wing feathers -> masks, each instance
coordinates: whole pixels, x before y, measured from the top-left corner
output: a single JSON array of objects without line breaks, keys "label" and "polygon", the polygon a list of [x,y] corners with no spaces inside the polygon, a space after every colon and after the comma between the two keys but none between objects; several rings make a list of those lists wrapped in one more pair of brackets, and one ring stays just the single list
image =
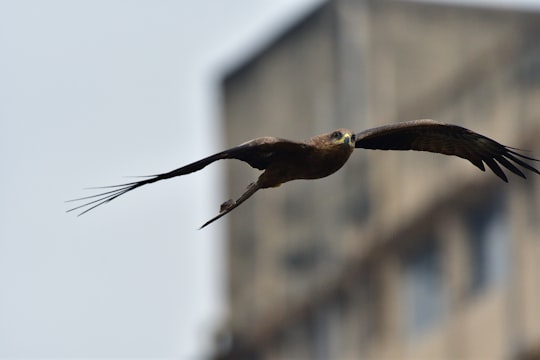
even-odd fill
[{"label": "wing feathers", "polygon": [[498,176],[505,182],[508,182],[508,180],[505,174],[497,163],[493,158],[485,158],[484,161],[493,172]]},{"label": "wing feathers", "polygon": [[525,178],[525,175],[515,164],[535,173],[540,174],[538,170],[521,159],[537,161],[538,160],[519,153],[513,148],[507,147],[485,136],[459,126],[441,123],[427,119],[402,122],[366,130],[356,135],[356,148],[388,150],[410,150],[425,151],[457,156],[468,160],[481,170],[485,171],[485,164],[500,178],[504,181],[509,181],[500,165],[521,177]]},{"label": "wing feathers", "polygon": [[69,212],[84,209],[79,216],[99,206],[109,202],[126,193],[144,185],[167,179],[192,173],[202,169],[213,162],[224,159],[235,159],[243,161],[247,163],[251,166],[260,169],[265,169],[269,164],[277,159],[287,156],[290,151],[294,151],[306,146],[305,144],[271,137],[262,137],[247,142],[240,145],[215,154],[189,164],[169,172],[148,176],[143,180],[116,185],[100,187],[96,189],[103,189],[114,188],[114,190],[107,191],[93,195],[67,201],[71,202],[94,199],[66,211]]}]

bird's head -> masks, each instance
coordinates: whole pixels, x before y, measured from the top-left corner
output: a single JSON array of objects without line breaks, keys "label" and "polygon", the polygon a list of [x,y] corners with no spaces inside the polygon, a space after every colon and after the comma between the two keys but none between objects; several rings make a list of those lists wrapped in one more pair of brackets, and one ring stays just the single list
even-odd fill
[{"label": "bird's head", "polygon": [[328,134],[328,141],[333,144],[345,145],[346,146],[353,148],[355,147],[355,143],[356,137],[354,133],[350,130],[346,129],[338,129]]}]

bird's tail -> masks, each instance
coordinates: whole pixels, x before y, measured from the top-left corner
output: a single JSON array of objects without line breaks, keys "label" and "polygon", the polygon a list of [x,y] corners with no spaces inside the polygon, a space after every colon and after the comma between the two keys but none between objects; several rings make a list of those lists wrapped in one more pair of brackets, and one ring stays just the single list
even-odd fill
[{"label": "bird's tail", "polygon": [[220,211],[218,215],[209,220],[198,229],[201,229],[205,227],[230,212],[241,204],[250,197],[257,191],[261,188],[258,181],[254,183],[252,183],[248,186],[246,191],[235,201],[231,199],[221,204]]}]

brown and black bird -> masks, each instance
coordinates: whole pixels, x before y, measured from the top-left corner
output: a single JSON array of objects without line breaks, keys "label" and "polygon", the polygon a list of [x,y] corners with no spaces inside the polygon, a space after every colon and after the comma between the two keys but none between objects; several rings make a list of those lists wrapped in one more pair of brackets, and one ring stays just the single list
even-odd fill
[{"label": "brown and black bird", "polygon": [[91,200],[70,210],[85,209],[79,216],[126,193],[144,185],[197,171],[216,161],[224,159],[235,159],[243,161],[253,167],[264,171],[255,182],[250,184],[245,192],[235,201],[231,199],[221,205],[219,214],[200,226],[203,228],[236,208],[260,189],[275,187],[292,180],[303,179],[318,179],[333,174],[345,164],[355,148],[387,150],[414,150],[453,155],[466,159],[485,172],[484,162],[502,181],[509,182],[500,165],[521,177],[527,178],[518,166],[538,174],[538,170],[523,160],[540,161],[519,153],[515,149],[501,144],[487,137],[460,126],[442,123],[427,119],[422,119],[397,123],[369,129],[356,134],[349,129],[340,129],[299,142],[271,137],[263,137],[254,139],[169,172],[151,176],[146,179],[119,185],[109,186],[112,190],[90,196],[69,201]]}]

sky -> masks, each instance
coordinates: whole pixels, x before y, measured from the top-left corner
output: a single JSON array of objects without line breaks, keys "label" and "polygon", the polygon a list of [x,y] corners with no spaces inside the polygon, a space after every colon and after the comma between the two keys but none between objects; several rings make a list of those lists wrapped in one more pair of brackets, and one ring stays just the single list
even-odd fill
[{"label": "sky", "polygon": [[153,174],[170,170],[220,150],[223,146],[220,106],[219,81],[223,73],[243,60],[318,2],[314,0],[289,0],[107,1],[0,1],[0,239],[0,358],[21,357],[119,358],[126,357],[197,359],[209,353],[215,328],[223,321],[227,304],[224,241],[225,221],[219,221],[199,232],[198,227],[216,214],[222,201],[228,198],[220,180],[224,166],[217,164],[192,175],[144,187],[83,216],[65,212],[70,206],[63,201],[94,193],[84,187],[116,184],[130,180],[125,176]]},{"label": "sky", "polygon": [[199,232],[198,227],[216,214],[222,201],[229,198],[222,185],[223,164],[216,164],[188,176],[149,185],[80,217],[66,211],[70,206],[63,201],[94,193],[84,187],[116,184],[131,180],[125,176],[154,174],[170,170],[236,144],[223,144],[219,80],[224,73],[263,46],[290,23],[317,4],[321,0],[203,0],[191,1],[63,0],[0,0],[0,249],[0,358],[20,357],[35,358],[113,358],[126,357],[198,359],[209,353],[215,328],[224,320],[226,310],[225,221],[217,221]]}]

